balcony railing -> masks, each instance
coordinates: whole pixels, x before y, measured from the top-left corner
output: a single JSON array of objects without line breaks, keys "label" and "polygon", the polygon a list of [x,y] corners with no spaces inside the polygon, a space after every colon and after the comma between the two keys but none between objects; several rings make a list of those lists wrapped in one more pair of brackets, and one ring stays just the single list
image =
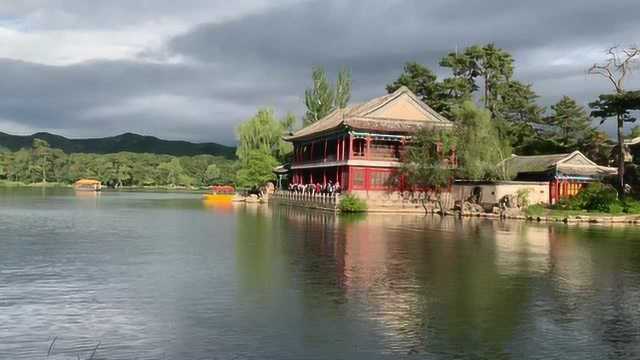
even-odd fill
[{"label": "balcony railing", "polygon": [[279,203],[296,206],[336,211],[341,195],[336,193],[332,194],[319,193],[295,192],[283,190],[275,192],[272,196],[272,199]]}]

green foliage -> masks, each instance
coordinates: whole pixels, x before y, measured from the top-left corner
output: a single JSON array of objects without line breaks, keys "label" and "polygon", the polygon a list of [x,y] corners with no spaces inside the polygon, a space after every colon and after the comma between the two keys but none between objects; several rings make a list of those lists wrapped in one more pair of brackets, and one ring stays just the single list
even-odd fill
[{"label": "green foliage", "polygon": [[394,91],[401,86],[406,86],[419,96],[426,103],[446,117],[455,118],[455,109],[465,102],[473,99],[475,92],[482,99],[484,107],[491,113],[491,117],[496,124],[503,137],[508,137],[514,148],[519,148],[529,141],[536,133],[533,125],[540,122],[543,108],[536,104],[537,97],[530,84],[524,84],[513,79],[514,71],[514,61],[510,54],[492,44],[470,46],[463,51],[448,53],[440,62],[441,66],[450,69],[453,76],[437,82],[436,76],[425,66],[415,63],[407,63],[401,76],[394,82],[387,86],[387,91]]},{"label": "green foliage", "polygon": [[590,118],[584,108],[578,104],[575,100],[565,95],[559,102],[551,106],[553,113],[552,115],[544,119],[544,123],[552,127],[553,131],[548,134],[550,138],[557,142],[568,151],[577,149],[591,134],[592,130]]},{"label": "green foliage", "polygon": [[537,217],[541,216],[545,213],[545,209],[542,205],[538,204],[533,204],[535,205],[531,205],[526,208],[526,213],[528,216]]},{"label": "green foliage", "polygon": [[451,78],[445,79],[439,83],[436,76],[430,69],[423,65],[415,62],[409,62],[405,64],[403,72],[396,81],[386,86],[386,90],[390,93],[394,92],[403,86],[407,87],[423,101],[435,110],[447,117],[451,117],[453,108],[466,100],[471,99],[471,88],[469,82],[459,78]]},{"label": "green foliage", "polygon": [[259,187],[270,181],[274,181],[275,177],[272,169],[277,166],[278,162],[272,155],[260,150],[256,149],[250,151],[241,161],[241,166],[237,173],[237,186],[245,188]]},{"label": "green foliage", "polygon": [[212,164],[207,166],[205,173],[205,178],[206,182],[212,184],[216,182],[220,178],[221,172],[217,165],[216,164]]},{"label": "green foliage", "polygon": [[309,125],[323,118],[328,115],[337,108],[345,108],[350,100],[351,92],[351,76],[349,71],[345,67],[338,74],[335,90],[327,78],[326,73],[322,67],[314,67],[312,72],[313,88],[305,90],[305,103],[307,110],[304,119],[304,124]]},{"label": "green foliage", "polygon": [[450,53],[441,60],[441,66],[450,68],[454,76],[466,80],[470,85],[473,91],[477,90],[481,88],[477,81],[477,77],[482,79],[482,94],[485,107],[490,110],[495,118],[497,105],[504,90],[503,86],[509,82],[513,75],[513,59],[510,54],[492,44],[487,44],[483,46],[476,45],[468,47],[461,53]]},{"label": "green foliage", "polygon": [[115,187],[126,186],[164,186],[168,185],[203,186],[210,185],[205,176],[208,166],[214,164],[220,169],[218,183],[229,184],[235,181],[235,166],[233,161],[220,157],[209,155],[200,155],[192,157],[182,157],[178,158],[167,155],[129,153],[103,154],[66,154],[58,149],[47,148],[44,143],[38,143],[36,149],[22,149],[18,151],[0,153],[0,181],[26,184],[39,183],[43,181],[43,169],[47,182],[70,184],[81,178],[94,178],[101,181],[106,185]]},{"label": "green foliage", "polygon": [[236,153],[241,163],[245,162],[251,152],[257,150],[270,155],[280,161],[284,160],[288,154],[292,151],[292,145],[283,140],[283,135],[290,131],[294,120],[290,114],[281,120],[277,120],[272,109],[260,109],[257,114],[239,126],[237,130],[238,141],[238,145]]},{"label": "green foliage", "polygon": [[347,107],[351,96],[351,75],[349,69],[343,68],[338,74],[336,85],[334,107],[342,109]]},{"label": "green foliage", "polygon": [[612,186],[600,183],[592,183],[580,191],[576,196],[559,201],[554,207],[555,208],[563,210],[584,210],[600,212],[611,212],[616,211],[622,207],[622,204],[618,197],[617,191]]},{"label": "green foliage", "polygon": [[453,111],[456,127],[453,135],[457,144],[457,154],[460,165],[458,172],[460,177],[473,180],[509,180],[512,176],[504,161],[511,156],[511,148],[508,141],[502,138],[495,125],[491,120],[491,113],[487,110],[481,109],[471,102],[467,101]]},{"label": "green foliage", "polygon": [[365,212],[367,209],[367,203],[355,195],[349,193],[340,197],[339,208],[341,212],[346,213],[352,213]]},{"label": "green foliage", "polygon": [[312,72],[313,86],[312,88],[305,91],[305,103],[307,110],[304,120],[306,125],[313,123],[321,119],[330,113],[334,109],[335,92],[328,80],[324,69],[320,67],[315,67]]},{"label": "green foliage", "polygon": [[590,103],[589,105],[592,109],[591,116],[601,118],[603,122],[612,117],[619,117],[620,120],[624,122],[634,122],[636,119],[632,115],[632,111],[636,110],[640,110],[640,91],[629,91],[621,93],[609,94],[601,94],[596,101]]},{"label": "green foliage", "polygon": [[619,188],[624,190],[624,152],[623,148],[624,140],[624,122],[632,122],[636,120],[632,115],[632,111],[640,110],[640,90],[638,91],[618,92],[614,94],[604,94],[599,96],[597,100],[589,104],[592,109],[591,116],[602,118],[601,123],[610,118],[615,116],[617,123],[617,132],[618,142],[617,157],[619,181]]},{"label": "green foliage", "polygon": [[292,145],[282,139],[284,134],[291,130],[295,119],[290,114],[281,120],[277,120],[272,110],[268,109],[260,109],[256,115],[238,127],[238,141],[237,153],[240,167],[237,172],[237,183],[242,187],[248,187],[261,186],[268,181],[274,180],[273,168],[288,157],[292,150]]},{"label": "green foliage", "polygon": [[177,158],[173,158],[169,161],[160,164],[157,169],[160,174],[160,177],[163,178],[165,183],[173,186],[176,185],[190,185],[192,181],[191,181],[189,177],[184,174],[184,169]]},{"label": "green foliage", "polygon": [[419,188],[439,188],[447,186],[453,178],[455,169],[446,160],[451,153],[455,150],[456,143],[456,139],[450,131],[436,131],[425,128],[415,134],[412,139],[411,143],[407,150],[403,163],[400,169],[400,174],[403,175],[407,185]]},{"label": "green foliage", "polygon": [[640,201],[629,198],[625,198],[623,201],[623,210],[625,213],[632,214],[640,214]]}]

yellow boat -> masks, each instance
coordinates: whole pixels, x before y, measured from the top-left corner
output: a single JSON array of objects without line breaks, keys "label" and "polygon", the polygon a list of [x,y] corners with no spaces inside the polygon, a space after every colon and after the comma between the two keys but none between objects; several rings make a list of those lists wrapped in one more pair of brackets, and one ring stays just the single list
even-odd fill
[{"label": "yellow boat", "polygon": [[203,196],[203,200],[208,202],[219,203],[230,203],[232,202],[235,195],[233,194],[206,194],[204,195]]},{"label": "yellow boat", "polygon": [[227,185],[219,186],[211,186],[212,193],[203,195],[203,200],[210,204],[231,204],[235,196],[235,188],[231,186]]}]

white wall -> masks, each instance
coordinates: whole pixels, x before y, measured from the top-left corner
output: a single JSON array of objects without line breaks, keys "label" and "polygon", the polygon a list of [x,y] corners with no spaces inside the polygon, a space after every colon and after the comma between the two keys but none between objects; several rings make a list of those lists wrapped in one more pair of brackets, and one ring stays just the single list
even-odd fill
[{"label": "white wall", "polygon": [[493,183],[479,182],[475,183],[471,182],[455,183],[452,190],[456,201],[463,201],[469,198],[473,192],[473,188],[480,187],[482,191],[481,203],[492,204],[498,203],[500,199],[507,195],[516,195],[521,189],[525,189],[529,190],[528,194],[529,204],[548,204],[549,200],[549,182],[530,182],[502,181]]}]

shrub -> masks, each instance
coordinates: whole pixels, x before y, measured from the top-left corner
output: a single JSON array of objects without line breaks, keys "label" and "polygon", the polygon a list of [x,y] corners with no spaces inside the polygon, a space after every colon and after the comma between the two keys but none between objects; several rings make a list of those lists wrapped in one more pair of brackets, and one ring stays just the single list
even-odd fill
[{"label": "shrub", "polygon": [[609,205],[608,210],[609,213],[614,214],[619,214],[623,213],[624,209],[622,202],[618,201],[619,202],[615,202]]},{"label": "shrub", "polygon": [[574,197],[560,200],[554,208],[565,210],[584,210],[602,212],[611,212],[620,210],[622,213],[622,203],[618,198],[616,190],[612,186],[599,183],[593,183],[585,187]]},{"label": "shrub", "polygon": [[347,194],[342,196],[340,200],[339,207],[340,211],[346,213],[350,213],[365,212],[367,209],[367,203],[356,196],[352,194]]},{"label": "shrub", "polygon": [[640,201],[632,199],[624,199],[623,204],[624,212],[630,214],[640,214]]},{"label": "shrub", "polygon": [[576,197],[582,204],[583,209],[591,211],[609,212],[611,207],[616,205],[620,205],[617,197],[617,192],[612,186],[599,183],[593,183],[584,188]]}]

